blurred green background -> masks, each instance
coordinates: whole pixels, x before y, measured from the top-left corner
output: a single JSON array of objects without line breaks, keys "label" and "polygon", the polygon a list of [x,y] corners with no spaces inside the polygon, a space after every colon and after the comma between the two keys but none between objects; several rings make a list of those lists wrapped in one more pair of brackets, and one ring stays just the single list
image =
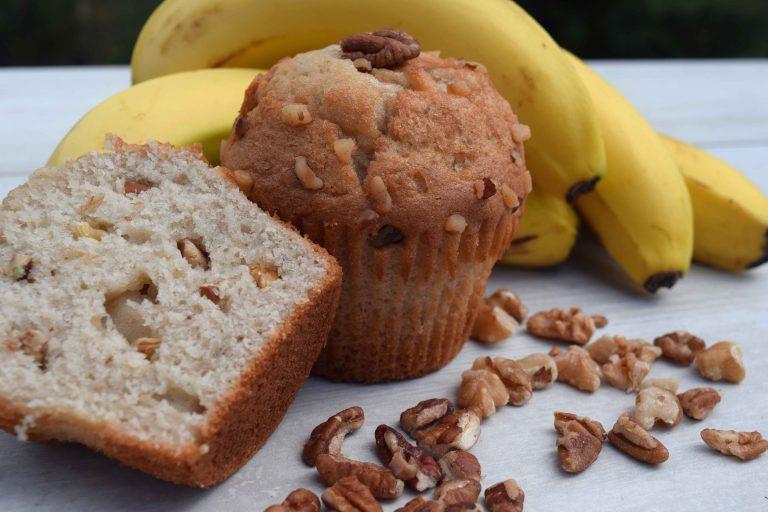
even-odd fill
[{"label": "blurred green background", "polygon": [[[521,4],[565,47],[585,58],[683,58],[768,57],[768,0],[600,0],[594,1],[572,0],[520,0]],[[123,64],[129,61],[132,46],[145,19],[160,0],[0,0],[0,65]]]}]

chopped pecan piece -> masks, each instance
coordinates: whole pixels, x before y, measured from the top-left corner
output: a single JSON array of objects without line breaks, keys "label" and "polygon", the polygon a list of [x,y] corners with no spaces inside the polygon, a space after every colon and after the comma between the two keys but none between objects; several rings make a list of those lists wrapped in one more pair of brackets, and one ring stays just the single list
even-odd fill
[{"label": "chopped pecan piece", "polygon": [[475,190],[475,197],[480,200],[484,200],[489,198],[496,194],[496,188],[495,184],[491,179],[486,177],[481,180],[476,180],[473,185]]},{"label": "chopped pecan piece", "polygon": [[606,335],[599,338],[585,347],[593,359],[600,364],[604,364],[608,362],[612,355],[616,355],[623,357],[631,353],[635,355],[638,359],[651,365],[662,353],[661,349],[646,342],[640,339],[628,339],[623,336],[610,336]]},{"label": "chopped pecan piece", "polygon": [[623,356],[615,354],[610,357],[607,363],[602,366],[602,372],[607,382],[612,386],[624,390],[628,393],[636,391],[640,388],[641,383],[650,370],[650,365],[646,362],[639,359],[635,354],[631,352]]},{"label": "chopped pecan piece", "polygon": [[318,472],[322,478],[328,485],[333,485],[344,477],[354,476],[367,487],[376,498],[387,499],[393,499],[398,497],[402,494],[404,486],[403,481],[396,478],[391,470],[375,464],[353,460],[340,455],[332,455],[328,453],[322,453],[317,456],[315,463]]},{"label": "chopped pecan piece", "polygon": [[395,68],[406,61],[417,57],[420,53],[420,46],[417,40],[405,32],[391,29],[384,29],[367,33],[357,34],[346,37],[340,41],[342,57],[354,61],[358,59],[364,59],[370,62],[373,68]]},{"label": "chopped pecan piece", "polygon": [[311,123],[313,119],[306,104],[287,104],[282,107],[280,113],[281,121],[290,126],[302,126]]},{"label": "chopped pecan piece", "polygon": [[507,338],[515,332],[518,327],[518,322],[501,307],[485,298],[479,309],[472,328],[471,337],[476,340],[485,343],[496,343]]},{"label": "chopped pecan piece", "polygon": [[723,380],[728,382],[739,383],[745,378],[745,368],[743,362],[743,353],[740,347],[736,343],[730,342],[718,342],[710,347],[698,352],[695,357],[695,363],[701,375],[710,380],[716,381]]},{"label": "chopped pecan piece", "polygon": [[343,512],[381,512],[382,508],[366,485],[364,485],[356,476],[348,476],[337,481],[322,494],[322,499],[328,510]]},{"label": "chopped pecan piece", "polygon": [[408,502],[402,507],[395,510],[395,512],[443,512],[444,508],[443,504],[437,501],[426,499],[420,496],[416,497]]},{"label": "chopped pecan piece", "polygon": [[79,239],[80,238],[89,238],[97,241],[101,241],[101,240],[107,233],[106,231],[92,227],[88,222],[78,222],[75,227],[75,231]]},{"label": "chopped pecan piece", "polygon": [[522,512],[524,503],[525,493],[514,479],[509,479],[496,484],[486,489],[484,493],[485,502],[486,506],[490,512]]},{"label": "chopped pecan piece", "polygon": [[583,345],[588,342],[595,330],[594,320],[590,316],[583,314],[579,308],[571,308],[568,312],[556,308],[551,310],[539,312],[531,316],[527,322],[527,329],[530,334],[537,337],[553,340],[558,340]]},{"label": "chopped pecan piece", "polygon": [[316,495],[307,489],[300,488],[291,492],[281,504],[268,507],[264,512],[319,512],[321,507],[320,501]]},{"label": "chopped pecan piece", "polygon": [[468,225],[466,219],[462,215],[458,214],[453,214],[448,217],[444,226],[445,231],[451,233],[456,233],[458,234],[463,233],[467,226]]},{"label": "chopped pecan piece", "polygon": [[590,357],[588,352],[580,347],[572,345],[568,347],[567,351],[563,352],[558,349],[557,353],[554,358],[558,371],[557,381],[564,382],[582,391],[593,392],[600,386],[602,373],[597,363]]},{"label": "chopped pecan piece", "polygon": [[481,467],[477,458],[472,454],[465,450],[458,449],[450,451],[439,459],[438,463],[442,470],[443,474],[445,480],[464,479],[472,479],[480,481],[481,477]]},{"label": "chopped pecan piece", "polygon": [[217,305],[221,302],[221,297],[220,292],[218,286],[214,285],[204,285],[199,287],[199,291],[200,295],[206,298],[212,302]]},{"label": "chopped pecan piece", "polygon": [[274,266],[262,264],[252,264],[248,266],[251,277],[259,288],[264,288],[280,277],[278,271]]},{"label": "chopped pecan piece", "polygon": [[524,404],[532,397],[532,385],[531,380],[527,373],[520,367],[516,361],[500,357],[496,357],[492,358],[485,356],[476,359],[473,364],[473,370],[483,370],[495,373],[500,379],[506,388],[509,396],[508,404],[519,406]]},{"label": "chopped pecan piece", "polygon": [[30,281],[29,277],[33,266],[33,260],[31,256],[21,253],[15,253],[5,270],[5,274],[16,281],[20,281],[25,280]]},{"label": "chopped pecan piece", "polygon": [[684,413],[692,419],[701,420],[708,416],[709,414],[721,400],[721,394],[716,390],[710,387],[700,387],[691,389],[683,393],[677,395],[682,407]]},{"label": "chopped pecan piece", "polygon": [[683,366],[690,366],[698,352],[706,348],[706,344],[702,339],[684,331],[674,331],[658,337],[654,339],[654,344],[661,349],[663,356],[676,364]]},{"label": "chopped pecan piece", "polygon": [[412,438],[416,439],[418,435],[419,431],[432,424],[444,416],[454,411],[454,406],[448,399],[442,398],[435,398],[422,401],[415,406],[406,410],[400,415],[400,424],[404,431],[409,434]]},{"label": "chopped pecan piece", "polygon": [[177,246],[182,255],[187,261],[192,268],[201,268],[205,270],[209,269],[209,259],[204,249],[202,249],[199,245],[189,238],[185,238],[178,241]]},{"label": "chopped pecan piece", "polygon": [[542,389],[548,386],[553,382],[557,380],[558,374],[557,366],[553,358],[547,354],[539,353],[534,353],[516,361],[526,374],[530,377],[533,389],[536,390]]},{"label": "chopped pecan piece", "polygon": [[756,458],[766,451],[768,451],[768,443],[759,432],[755,431],[751,432],[739,432],[731,430],[703,429],[700,436],[709,447],[725,455],[730,455],[746,461]]},{"label": "chopped pecan piece", "polygon": [[682,408],[678,399],[674,393],[666,389],[655,387],[647,387],[639,391],[636,398],[636,410],[634,416],[634,420],[644,429],[649,430],[656,425],[662,426],[670,428],[675,426],[682,420]]},{"label": "chopped pecan piece", "polygon": [[313,191],[322,189],[324,185],[324,181],[316,175],[307,162],[306,156],[296,156],[294,170],[297,178],[305,189]]},{"label": "chopped pecan piece", "polygon": [[133,194],[137,195],[151,188],[151,185],[144,183],[136,181],[130,180],[124,180],[124,194]]},{"label": "chopped pecan piece", "polygon": [[462,381],[457,396],[457,401],[460,406],[474,406],[479,408],[486,418],[496,412],[497,407],[504,405],[509,401],[509,394],[506,387],[499,377],[492,371],[488,371],[484,369],[476,370],[472,369],[462,373]]},{"label": "chopped pecan piece", "polygon": [[379,425],[375,432],[375,436],[378,456],[384,465],[390,469],[397,478],[402,480],[413,489],[420,492],[436,486],[443,476],[441,468],[435,460],[421,449],[412,445],[396,430],[386,425]]},{"label": "chopped pecan piece", "polygon": [[586,417],[581,417],[571,413],[555,412],[554,427],[562,436],[557,442],[557,452],[560,465],[563,470],[569,473],[577,473],[585,470],[595,461],[601,451],[606,434],[602,425],[598,422]]},{"label": "chopped pecan piece", "polygon": [[447,507],[456,506],[471,508],[476,504],[481,491],[481,486],[478,480],[470,479],[456,479],[443,482],[435,491],[435,498]]},{"label": "chopped pecan piece", "polygon": [[528,309],[518,296],[514,293],[504,288],[500,288],[493,293],[489,298],[489,300],[502,308],[505,312],[511,316],[518,322],[522,322],[525,320],[529,313]]},{"label": "chopped pecan piece", "polygon": [[618,419],[612,430],[608,434],[608,440],[620,450],[632,457],[640,461],[651,464],[657,464],[665,462],[669,457],[668,449],[657,439],[651,435],[637,423],[636,423],[628,413],[624,413]]},{"label": "chopped pecan piece", "polygon": [[429,399],[421,402],[414,407],[403,412],[400,418],[400,423],[402,427],[411,437],[415,439],[420,447],[435,457],[439,457],[453,449],[469,449],[474,445],[480,435],[480,422],[482,418],[482,411],[475,407],[471,407],[454,411],[453,406],[447,399]]},{"label": "chopped pecan piece", "polygon": [[141,337],[136,339],[135,343],[137,351],[145,355],[148,360],[153,360],[157,350],[161,344],[161,338],[145,337]]},{"label": "chopped pecan piece", "polygon": [[314,466],[318,455],[325,453],[336,455],[341,454],[341,448],[343,441],[347,435],[358,430],[364,424],[364,412],[362,408],[356,406],[340,411],[313,429],[303,449],[302,459],[308,466]]}]

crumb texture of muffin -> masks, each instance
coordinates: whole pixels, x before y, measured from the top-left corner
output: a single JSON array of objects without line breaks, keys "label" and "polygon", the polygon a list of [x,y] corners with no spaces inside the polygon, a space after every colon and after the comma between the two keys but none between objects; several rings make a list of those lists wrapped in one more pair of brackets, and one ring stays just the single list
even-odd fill
[{"label": "crumb texture of muffin", "polygon": [[87,155],[60,168],[44,168],[34,173],[27,183],[9,193],[0,210],[0,425],[22,439],[50,439],[83,443],[133,467],[174,482],[203,486],[222,480],[246,462],[279,423],[323,345],[333,317],[340,286],[340,269],[330,256],[244,198],[223,168],[212,169],[194,153],[154,143],[142,146],[127,145],[115,139],[114,152]]},{"label": "crumb texture of muffin", "polygon": [[532,181],[525,167],[523,143],[530,133],[495,89],[482,65],[426,52],[390,68],[371,68],[370,62],[347,59],[339,44],[281,60],[268,72],[257,77],[246,92],[240,115],[222,150],[222,161],[228,168],[249,171],[254,181],[247,195],[265,209],[290,222],[336,257],[343,269],[342,299],[329,340],[315,367],[316,373],[333,379],[372,382],[416,377],[440,368],[454,357],[468,337],[490,270],[511,239]]}]

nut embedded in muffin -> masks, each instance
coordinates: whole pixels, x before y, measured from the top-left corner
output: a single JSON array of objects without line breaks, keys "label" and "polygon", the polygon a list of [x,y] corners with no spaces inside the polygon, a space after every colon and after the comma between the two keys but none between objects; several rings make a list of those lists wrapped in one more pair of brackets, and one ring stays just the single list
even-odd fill
[{"label": "nut embedded in muffin", "polygon": [[253,181],[247,194],[262,207],[290,222],[336,257],[345,272],[341,302],[327,347],[315,366],[316,373],[335,379],[372,382],[415,377],[442,367],[455,356],[470,333],[490,270],[513,235],[531,180],[525,166],[524,142],[530,135],[528,128],[520,124],[508,103],[498,93],[481,65],[421,51],[415,38],[398,31],[386,30],[346,37],[341,43],[284,59],[255,79],[246,92],[239,120],[222,149],[222,162],[230,168],[248,172]]}]

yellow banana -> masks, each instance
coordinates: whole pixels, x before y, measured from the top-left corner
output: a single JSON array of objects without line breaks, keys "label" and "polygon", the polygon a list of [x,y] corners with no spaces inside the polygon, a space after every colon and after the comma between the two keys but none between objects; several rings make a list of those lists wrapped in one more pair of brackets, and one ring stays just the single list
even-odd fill
[{"label": "yellow banana", "polygon": [[202,70],[173,74],[141,83],[118,93],[99,104],[83,116],[69,131],[49,158],[48,165],[60,165],[68,158],[74,158],[90,151],[102,149],[105,133],[114,133],[130,143],[142,143],[150,139],[182,146],[198,143],[202,144],[205,156],[213,163],[218,163],[220,142],[228,136],[242,101],[245,90],[259,71],[252,69],[220,69],[216,70]]},{"label": "yellow banana", "polygon": [[535,188],[525,200],[525,209],[518,228],[510,246],[501,258],[501,263],[518,267],[533,268],[554,266],[566,260],[576,240],[579,222],[576,213],[565,200],[539,188]]},{"label": "yellow banana", "polygon": [[692,201],[694,224],[694,260],[709,265],[726,270],[737,271],[755,267],[768,261],[768,198],[747,178],[725,162],[702,150],[666,136],[661,136],[684,177]]},{"label": "yellow banana", "polygon": [[534,137],[526,144],[528,163],[537,182],[554,193],[572,198],[592,188],[604,171],[605,165],[603,146],[589,95],[551,37],[521,7],[507,0],[165,0],[151,16],[143,28],[133,51],[132,70],[134,84],[169,73],[200,68],[237,66],[250,67],[269,67],[282,57],[337,42],[345,35],[385,27],[396,27],[417,36],[425,50],[440,49],[444,55],[459,56],[480,62],[488,68],[493,81],[523,122],[531,126]]},{"label": "yellow banana", "polygon": [[601,240],[602,244],[634,282],[653,293],[661,286],[670,287],[689,269],[693,247],[693,222],[690,198],[684,180],[672,158],[658,135],[637,110],[615,89],[579,59],[568,54],[591,94],[602,132],[607,157],[607,173],[597,186],[594,193],[580,197],[575,201],[578,211]]}]

